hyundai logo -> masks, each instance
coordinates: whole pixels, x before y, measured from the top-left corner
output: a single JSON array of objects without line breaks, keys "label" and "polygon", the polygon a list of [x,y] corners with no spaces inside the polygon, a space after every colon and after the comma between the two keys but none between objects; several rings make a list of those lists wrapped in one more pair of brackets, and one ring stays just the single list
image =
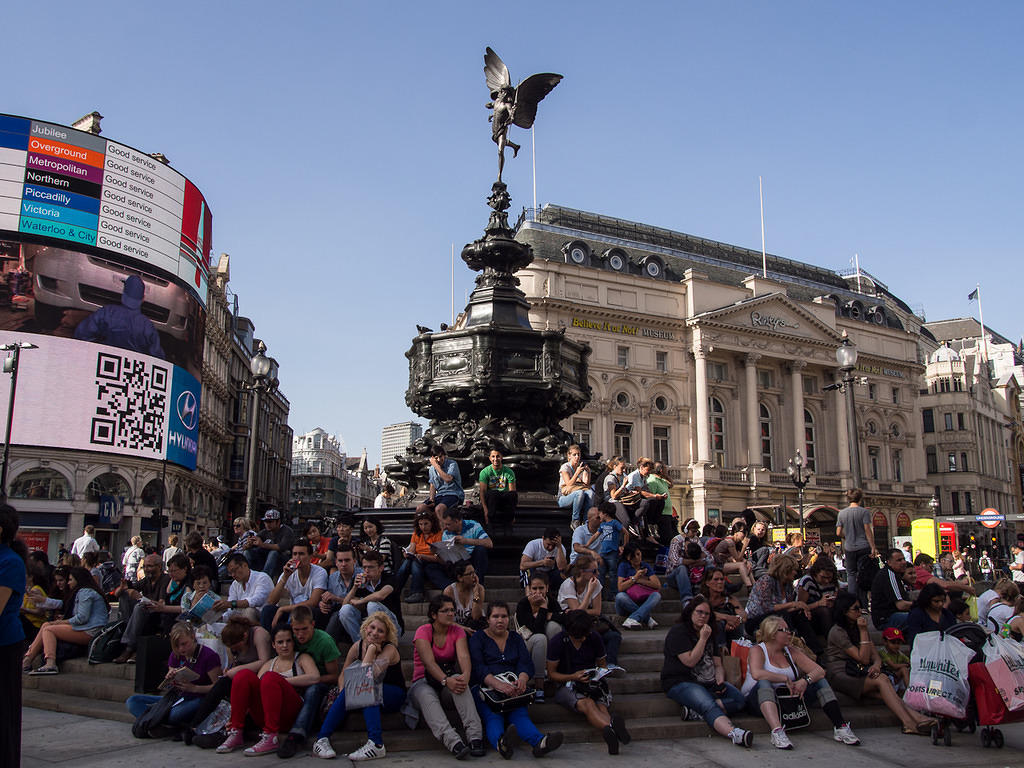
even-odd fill
[{"label": "hyundai logo", "polygon": [[176,405],[179,418],[184,428],[189,431],[195,428],[197,420],[197,402],[194,394],[191,390],[186,390],[179,395]]}]

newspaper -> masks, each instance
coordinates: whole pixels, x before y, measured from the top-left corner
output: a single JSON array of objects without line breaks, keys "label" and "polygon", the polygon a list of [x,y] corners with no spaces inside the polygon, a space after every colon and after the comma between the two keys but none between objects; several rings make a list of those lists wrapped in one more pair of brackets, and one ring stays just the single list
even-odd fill
[{"label": "newspaper", "polygon": [[164,679],[158,687],[158,691],[162,693],[167,691],[179,684],[191,683],[199,677],[196,672],[186,667],[182,667],[177,669],[172,677]]},{"label": "newspaper", "polygon": [[190,610],[181,614],[183,620],[193,621],[201,623],[212,623],[217,621],[221,616],[223,612],[214,610],[213,605],[220,598],[211,592],[207,592],[198,602],[191,606]]},{"label": "newspaper", "polygon": [[456,563],[470,558],[468,551],[461,545],[455,543],[454,539],[450,539],[430,544],[432,552],[444,563]]}]

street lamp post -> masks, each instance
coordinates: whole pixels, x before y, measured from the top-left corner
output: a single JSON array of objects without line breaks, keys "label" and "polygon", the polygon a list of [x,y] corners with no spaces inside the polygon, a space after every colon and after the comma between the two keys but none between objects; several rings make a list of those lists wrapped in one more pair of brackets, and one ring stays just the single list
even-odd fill
[{"label": "street lamp post", "polygon": [[253,394],[249,447],[246,502],[246,517],[251,521],[255,520],[254,511],[256,450],[259,414],[259,402],[260,394],[270,392],[276,382],[270,381],[269,376],[272,367],[272,362],[265,354],[267,348],[262,340],[258,342],[256,353],[250,360],[250,370],[254,381],[244,388]]},{"label": "street lamp post", "polygon": [[935,559],[938,560],[940,552],[940,543],[939,528],[937,516],[940,505],[940,503],[936,496],[933,494],[928,503],[933,515],[933,529],[935,548]]},{"label": "street lamp post", "polygon": [[798,502],[801,538],[803,539],[805,534],[804,507],[804,490],[814,473],[805,468],[805,461],[799,449],[797,449],[794,457],[789,460],[787,471],[798,492]]},{"label": "street lamp post", "polygon": [[36,345],[26,342],[14,342],[0,345],[0,350],[11,352],[3,362],[3,372],[11,374],[8,411],[6,423],[4,447],[2,459],[3,463],[0,469],[0,499],[7,501],[7,482],[9,463],[9,452],[10,448],[20,355],[21,349],[37,349]]},{"label": "street lamp post", "polygon": [[853,387],[855,380],[853,374],[857,361],[857,349],[844,331],[841,345],[836,349],[836,357],[840,370],[843,374],[840,387],[845,394],[850,462],[850,468],[853,488],[862,488],[862,479],[854,394]]}]

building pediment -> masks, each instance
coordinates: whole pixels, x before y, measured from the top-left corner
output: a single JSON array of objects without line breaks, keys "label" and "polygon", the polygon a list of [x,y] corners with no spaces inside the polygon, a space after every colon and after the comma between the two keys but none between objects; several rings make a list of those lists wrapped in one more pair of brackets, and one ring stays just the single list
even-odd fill
[{"label": "building pediment", "polygon": [[732,331],[740,334],[766,336],[802,342],[834,346],[841,341],[841,334],[780,292],[743,300],[730,305],[701,313],[690,318],[687,322],[690,327]]}]

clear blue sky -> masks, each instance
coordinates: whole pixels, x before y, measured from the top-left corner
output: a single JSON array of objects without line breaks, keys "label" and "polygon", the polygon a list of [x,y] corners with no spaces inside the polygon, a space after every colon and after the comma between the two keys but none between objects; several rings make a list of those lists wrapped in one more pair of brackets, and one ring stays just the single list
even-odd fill
[{"label": "clear blue sky", "polygon": [[[496,171],[482,70],[483,49],[489,44],[506,60],[516,81],[538,71],[555,71],[566,78],[540,106],[537,134],[539,199],[760,249],[758,174],[764,177],[767,248],[778,255],[840,270],[859,252],[862,266],[933,320],[976,313],[965,297],[980,281],[987,324],[1015,341],[1024,331],[1021,313],[1022,56],[1024,4],[904,2],[519,2],[515,3],[183,2],[14,3],[4,9],[2,111],[66,123],[96,108],[104,115],[104,135],[147,151],[161,151],[205,193],[214,214],[214,251],[232,254],[232,287],[280,366],[296,433],[318,426],[341,434],[351,455],[367,447],[371,464],[379,460],[380,426],[412,417],[404,404],[408,349],[417,322],[435,328],[450,315],[450,251],[479,236],[486,221],[484,201]],[[529,151],[505,166],[515,211],[532,201]],[[472,287],[472,273],[456,259],[457,306]]]}]

